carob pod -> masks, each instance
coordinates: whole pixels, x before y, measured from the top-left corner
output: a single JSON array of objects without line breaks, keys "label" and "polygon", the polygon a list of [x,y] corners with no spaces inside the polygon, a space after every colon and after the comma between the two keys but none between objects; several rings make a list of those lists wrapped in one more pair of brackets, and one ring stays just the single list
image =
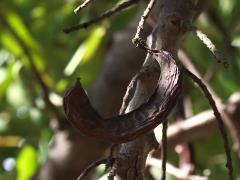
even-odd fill
[{"label": "carob pod", "polygon": [[103,119],[92,106],[87,96],[78,79],[73,87],[68,90],[65,94],[63,100],[64,109],[68,120],[83,134],[105,141],[116,143],[122,143],[134,140],[137,137],[151,130],[164,121],[176,103],[178,95],[180,94],[182,85],[182,73],[170,53],[161,50],[159,53],[153,55],[159,64],[161,73],[158,82],[157,87],[153,95],[149,99],[148,101],[135,110],[128,113],[107,119]]}]

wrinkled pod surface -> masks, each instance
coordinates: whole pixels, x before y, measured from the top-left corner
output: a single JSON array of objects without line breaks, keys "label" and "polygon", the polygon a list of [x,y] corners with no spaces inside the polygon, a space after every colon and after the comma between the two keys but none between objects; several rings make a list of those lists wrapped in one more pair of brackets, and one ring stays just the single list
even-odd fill
[{"label": "wrinkled pod surface", "polygon": [[113,143],[122,143],[130,141],[151,130],[164,121],[176,103],[177,98],[181,91],[182,81],[182,74],[173,57],[171,54],[165,51],[161,51],[153,56],[159,62],[161,73],[158,82],[157,87],[155,91],[148,101],[135,110],[128,113],[107,119],[103,119],[92,106],[84,90],[81,85],[79,80],[76,81],[75,85],[66,92],[63,99],[64,110],[68,120],[83,134],[105,141]]}]

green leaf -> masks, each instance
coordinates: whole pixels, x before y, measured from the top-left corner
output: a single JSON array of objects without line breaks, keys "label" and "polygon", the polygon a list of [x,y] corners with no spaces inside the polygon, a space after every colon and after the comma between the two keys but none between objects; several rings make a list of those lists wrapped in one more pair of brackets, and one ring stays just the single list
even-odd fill
[{"label": "green leaf", "polygon": [[31,175],[32,177],[37,169],[38,165],[37,157],[37,153],[36,149],[29,145],[26,145],[21,151],[18,157],[17,158],[16,164],[17,170],[17,180],[27,180],[31,179]]},{"label": "green leaf", "polygon": [[233,41],[231,43],[232,46],[240,48],[240,36],[235,36],[237,37],[234,37]]},{"label": "green leaf", "polygon": [[26,103],[26,101],[27,97],[25,92],[26,92],[22,86],[21,82],[19,80],[17,81],[16,81],[9,86],[8,90],[6,96],[7,94],[7,99],[10,104],[14,107],[16,108],[21,106],[22,105]]},{"label": "green leaf", "polygon": [[[6,18],[6,20],[10,27],[22,41],[25,45],[33,57],[33,58],[38,69],[43,70],[45,66],[44,62],[41,51],[42,52],[40,44],[34,39],[29,31],[28,27],[26,26],[21,18],[17,13],[12,10],[8,8],[7,12],[3,9],[4,14],[4,18]],[[12,53],[16,55],[16,56],[20,56],[26,57],[25,52],[23,52],[23,48],[11,33],[7,32],[5,32],[5,34],[0,35],[0,39],[2,39],[3,46],[12,51]],[[8,27],[4,29],[8,30]],[[29,63],[25,63],[26,66]]]},{"label": "green leaf", "polygon": [[221,4],[219,4],[222,11],[222,13],[227,14],[231,13],[234,6],[234,2],[233,1],[219,0],[219,3]]},{"label": "green leaf", "polygon": [[42,163],[46,160],[49,150],[51,144],[53,140],[52,132],[48,129],[44,128],[46,129],[42,129],[39,141],[39,149],[38,149],[39,151],[38,156],[40,163]]},{"label": "green leaf", "polygon": [[7,49],[12,52],[15,56],[21,56],[22,54],[22,50],[18,43],[17,43],[15,39],[12,35],[12,34],[7,31],[1,31],[0,37],[0,41],[2,45],[5,49]]},{"label": "green leaf", "polygon": [[89,38],[85,40],[85,42],[80,45],[69,62],[64,70],[65,75],[69,76],[73,74],[74,70],[75,71],[79,64],[82,65],[83,65],[90,60],[91,60],[97,49],[100,45],[103,38],[106,32],[106,29],[103,27],[99,27],[94,29]]},{"label": "green leaf", "polygon": [[4,94],[5,94],[8,89],[8,88],[12,82],[13,79],[18,77],[19,76],[19,72],[22,66],[22,63],[19,61],[15,61],[12,55],[10,54],[6,51],[0,51],[0,98],[2,98]]},{"label": "green leaf", "polygon": [[36,50],[39,49],[40,46],[39,45],[34,39],[29,32],[27,27],[25,25],[21,18],[18,14],[13,11],[9,9],[5,13],[6,20],[7,20],[12,29],[14,29],[18,36],[25,42],[28,47],[32,47],[31,48]]}]

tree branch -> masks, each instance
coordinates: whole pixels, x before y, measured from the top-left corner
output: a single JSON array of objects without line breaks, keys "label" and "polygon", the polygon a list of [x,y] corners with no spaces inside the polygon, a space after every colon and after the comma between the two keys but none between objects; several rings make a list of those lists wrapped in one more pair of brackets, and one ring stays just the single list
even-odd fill
[{"label": "tree branch", "polygon": [[189,70],[185,69],[186,74],[195,82],[196,82],[201,89],[208,100],[214,112],[214,114],[216,117],[219,127],[224,143],[224,147],[227,158],[227,162],[226,167],[228,168],[229,172],[229,179],[232,180],[233,180],[233,171],[232,162],[230,146],[227,137],[227,135],[223,122],[220,112],[218,110],[214,100],[212,97],[211,93],[208,90],[204,83],[195,75],[191,72]]},{"label": "tree branch", "polygon": [[204,43],[213,54],[217,60],[218,63],[223,63],[224,67],[228,68],[227,67],[230,65],[223,59],[225,59],[223,54],[219,51],[209,38],[208,38],[206,34],[205,34],[195,27],[192,27],[191,29],[194,34]]},{"label": "tree branch", "polygon": [[96,161],[91,164],[81,173],[77,179],[77,180],[81,180],[82,179],[86,176],[87,176],[90,171],[98,166],[102,164],[106,164],[107,165],[111,164],[113,160],[108,158],[103,158],[105,159],[101,159]]},{"label": "tree branch", "polygon": [[132,40],[133,44],[137,47],[139,47],[147,50],[148,51],[153,52],[151,51],[155,52],[158,52],[158,50],[155,51],[148,48],[145,42],[140,36],[141,33],[144,27],[144,24],[147,18],[149,17],[150,13],[154,6],[157,1],[158,0],[150,0],[150,1],[147,6],[147,7],[143,13],[143,15],[142,15],[137,28],[137,31],[133,39]]},{"label": "tree branch", "polygon": [[163,122],[162,125],[163,125],[162,130],[162,147],[161,151],[162,153],[161,157],[162,161],[162,173],[161,180],[165,180],[166,178],[166,169],[167,153],[167,134],[168,122],[167,120]]},{"label": "tree branch", "polygon": [[[195,14],[194,10],[196,5],[193,1],[187,0],[182,1],[174,0],[169,1],[158,1],[157,5],[157,9],[159,13],[159,16],[153,31],[151,35],[148,40],[148,46],[151,49],[166,50],[170,52],[175,57],[180,43],[181,43],[186,32],[187,28],[181,26],[185,21],[190,22]],[[121,144],[119,152],[120,153],[116,156],[119,157],[120,164],[117,169],[117,174],[119,177],[119,179],[139,180],[143,180],[143,171],[145,167],[146,158],[148,154],[153,147],[150,139],[146,135],[134,141],[127,143]],[[143,71],[154,72],[143,80],[138,80],[137,83],[135,92],[133,97],[128,106],[127,111],[134,110],[147,100],[155,88],[155,84],[158,77],[159,70],[157,62],[155,63],[151,55],[148,55],[142,68]]]},{"label": "tree branch", "polygon": [[[210,86],[207,82],[203,80],[207,88],[210,92],[212,96],[215,101],[217,106],[222,112],[224,122],[230,130],[230,133],[233,139],[238,152],[238,158],[240,161],[240,123],[237,121],[236,121],[230,116],[226,113],[226,110],[223,110],[223,104],[221,99],[220,98]],[[181,49],[178,54],[181,62],[183,63],[185,67],[186,67],[195,74],[199,77],[203,77],[201,75],[196,68],[193,63],[192,58],[188,55],[186,53],[183,49]]]},{"label": "tree branch", "polygon": [[92,25],[117,13],[118,13],[134,4],[135,4],[140,0],[127,0],[125,1],[113,8],[107,11],[101,15],[86,22],[78,25],[67,28],[66,27],[63,31],[66,33],[70,33],[74,31],[76,31],[83,28],[87,28]]},{"label": "tree branch", "polygon": [[[218,126],[218,124],[212,110],[206,110],[196,115],[185,120],[186,121],[177,122],[169,126],[168,131],[167,138],[168,136],[168,148],[169,150],[173,150],[178,144],[181,144],[196,141],[203,138],[206,138],[213,134],[217,130]],[[237,93],[232,94],[229,99],[227,104],[223,105],[223,109],[222,110],[226,112],[226,114],[236,121],[240,115],[240,92],[235,92]],[[159,157],[162,151],[158,150],[157,149],[154,153],[154,157]]]},{"label": "tree branch", "polygon": [[[185,174],[187,173],[180,169],[179,169],[168,163],[166,165],[166,171],[167,173],[172,175],[179,179],[196,180],[196,179],[199,180],[208,180],[208,178],[206,177],[199,176],[195,175],[191,175]],[[155,167],[159,167],[160,169],[160,165],[162,162],[162,160],[157,159],[150,157],[148,157],[147,161],[147,165],[148,165]]]},{"label": "tree branch", "polygon": [[76,6],[78,7],[74,9],[75,14],[78,14],[81,10],[82,9],[86,7],[88,7],[86,6],[94,1],[95,0],[85,0],[83,3],[78,6]]}]

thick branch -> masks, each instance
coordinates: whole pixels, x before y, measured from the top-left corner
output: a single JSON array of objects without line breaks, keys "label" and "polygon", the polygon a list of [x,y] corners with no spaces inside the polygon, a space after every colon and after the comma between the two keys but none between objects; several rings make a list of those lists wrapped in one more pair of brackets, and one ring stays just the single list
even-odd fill
[{"label": "thick branch", "polygon": [[[202,112],[184,121],[175,123],[168,128],[168,147],[169,149],[173,149],[175,147],[179,144],[187,142],[195,141],[201,138],[205,138],[208,137],[217,130],[217,122],[215,117],[211,110],[207,110],[207,111]],[[223,107],[223,111],[234,120],[237,120],[240,115],[239,113],[240,111],[240,93],[235,93],[229,98],[229,102],[225,105]]]},{"label": "thick branch", "polygon": [[[182,41],[187,29],[181,25],[186,21],[191,22],[195,13],[195,6],[196,1],[184,0],[173,0],[169,1],[163,0],[165,1],[157,1],[155,8],[159,17],[152,19],[157,19],[155,28],[148,40],[148,47],[152,49],[156,49],[160,50],[164,49],[172,53],[175,58],[176,56],[179,45]],[[121,145],[117,158],[119,158],[120,164],[117,169],[117,175],[120,177],[117,179],[139,180],[143,180],[143,172],[145,168],[146,158],[148,154],[153,148],[152,143],[148,143],[154,141],[154,136],[150,134],[152,138],[149,139],[149,134],[146,135],[131,142],[122,144]],[[132,99],[129,104],[128,108],[126,110],[127,112],[135,109],[147,100],[154,89],[158,76],[154,76],[159,72],[158,64],[155,63],[150,55],[148,55],[143,66],[141,71],[155,72],[151,75],[147,76],[143,80],[141,79],[137,81],[136,90]]]}]

